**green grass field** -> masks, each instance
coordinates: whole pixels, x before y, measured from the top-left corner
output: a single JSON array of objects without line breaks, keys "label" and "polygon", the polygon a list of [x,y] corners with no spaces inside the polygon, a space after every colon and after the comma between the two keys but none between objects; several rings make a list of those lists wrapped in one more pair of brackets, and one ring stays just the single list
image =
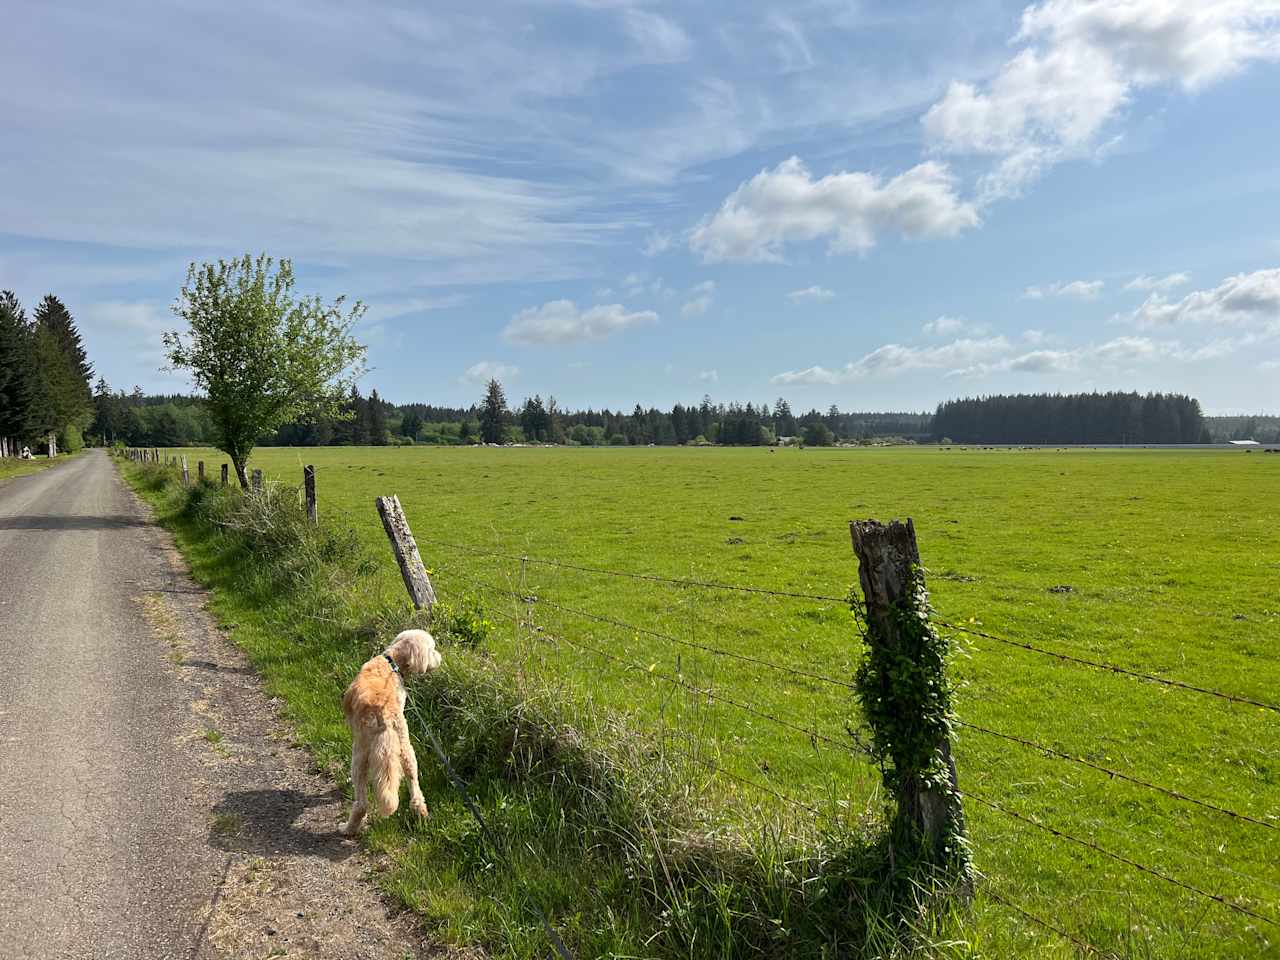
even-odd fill
[{"label": "green grass field", "polygon": [[[403,592],[373,505],[375,495],[399,495],[442,600],[478,598],[496,628],[486,647],[494,662],[561,683],[565,700],[622,714],[725,769],[711,790],[715,819],[756,823],[797,814],[777,793],[843,816],[879,810],[878,773],[843,746],[858,712],[847,687],[707,652],[707,646],[847,683],[859,658],[859,642],[847,605],[601,575],[536,562],[542,560],[668,578],[704,580],[840,598],[858,578],[847,526],[851,518],[913,517],[938,617],[995,635],[1273,704],[1280,696],[1280,457],[1217,452],[893,449],[505,449],[421,448],[259,449],[251,462],[273,480],[299,486],[304,462],[316,464],[321,522],[349,524],[384,563],[358,583],[369,610],[400,602]],[[1030,740],[1263,821],[1243,822],[963,726],[958,732],[960,788],[1280,923],[1280,713],[1078,666],[970,635],[959,635],[957,714],[965,722]],[[980,895],[961,932],[972,956],[1075,956],[1084,949],[1027,919],[1018,907],[1103,950],[1127,957],[1260,957],[1280,955],[1280,928],[971,801],[966,806]],[[415,891],[414,856],[404,853],[388,885],[433,918],[479,909],[459,874],[451,890]],[[206,463],[212,477],[226,458],[208,450],[183,452]],[[309,709],[338,711],[317,692]],[[765,713],[818,736],[777,725]],[[531,617],[541,632],[514,625]],[[231,603],[223,615],[248,616]],[[453,925],[459,940],[475,929]]]}]

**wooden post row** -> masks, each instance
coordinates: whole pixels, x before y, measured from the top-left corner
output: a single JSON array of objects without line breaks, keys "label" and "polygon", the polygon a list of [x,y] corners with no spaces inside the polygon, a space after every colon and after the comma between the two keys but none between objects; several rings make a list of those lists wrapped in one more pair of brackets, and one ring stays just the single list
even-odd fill
[{"label": "wooden post row", "polygon": [[[909,518],[905,524],[895,520],[886,525],[874,520],[852,521],[850,527],[854,551],[858,557],[860,582],[866,600],[867,638],[874,657],[878,651],[893,660],[901,656],[929,671],[934,665],[926,662],[919,636],[900,628],[904,612],[914,615],[923,599],[923,570],[913,524]],[[965,835],[965,827],[949,733],[943,730],[936,743],[934,754],[941,757],[949,779],[945,785],[925,780],[923,770],[899,770],[900,782],[897,799],[899,821],[923,841],[924,848],[936,864],[945,862],[949,834]],[[903,702],[890,705],[903,722],[920,713],[921,704]],[[893,690],[884,690],[885,696],[893,698]],[[925,623],[926,631],[934,629]]]},{"label": "wooden post row", "polygon": [[434,591],[410,529],[397,496],[375,498],[376,505],[408,592],[415,607],[430,612],[436,601]]},{"label": "wooden post row", "polygon": [[304,476],[304,488],[307,514],[309,520],[313,525],[318,523],[315,477],[315,469],[313,465],[306,465],[303,472]]}]

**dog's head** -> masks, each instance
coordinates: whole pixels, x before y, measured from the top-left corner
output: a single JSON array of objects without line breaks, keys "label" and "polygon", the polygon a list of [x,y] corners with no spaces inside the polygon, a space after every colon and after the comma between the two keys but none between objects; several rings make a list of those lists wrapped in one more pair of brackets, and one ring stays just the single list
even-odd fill
[{"label": "dog's head", "polygon": [[413,629],[401,632],[386,652],[393,658],[405,674],[422,674],[436,669],[442,664],[442,656],[436,648],[433,637],[424,630]]}]

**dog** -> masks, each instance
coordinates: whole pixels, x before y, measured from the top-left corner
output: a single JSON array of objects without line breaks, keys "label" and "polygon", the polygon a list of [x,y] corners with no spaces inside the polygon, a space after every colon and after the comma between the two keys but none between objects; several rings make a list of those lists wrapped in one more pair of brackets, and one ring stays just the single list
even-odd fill
[{"label": "dog", "polygon": [[427,817],[427,808],[419,784],[417,761],[403,713],[406,697],[403,677],[434,671],[442,664],[442,658],[431,635],[423,630],[406,630],[399,634],[385,652],[368,660],[344,693],[342,704],[353,742],[351,773],[354,801],[349,820],[341,832],[348,837],[357,833],[368,811],[368,788],[372,782],[376,812],[385,817],[398,809],[402,776],[409,780],[411,808],[421,817]]}]

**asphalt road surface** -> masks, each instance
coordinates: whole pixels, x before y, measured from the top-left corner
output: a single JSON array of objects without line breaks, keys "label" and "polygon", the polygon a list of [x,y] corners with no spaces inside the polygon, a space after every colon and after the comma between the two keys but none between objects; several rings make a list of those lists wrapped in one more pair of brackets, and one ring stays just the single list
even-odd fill
[{"label": "asphalt road surface", "polygon": [[0,960],[191,958],[284,956],[378,958],[426,955],[415,925],[389,912],[363,877],[372,869],[358,848],[337,836],[343,798],[289,739],[250,665],[204,612],[204,594],[189,581],[167,535],[153,524],[101,450],[36,474],[0,483]]}]

